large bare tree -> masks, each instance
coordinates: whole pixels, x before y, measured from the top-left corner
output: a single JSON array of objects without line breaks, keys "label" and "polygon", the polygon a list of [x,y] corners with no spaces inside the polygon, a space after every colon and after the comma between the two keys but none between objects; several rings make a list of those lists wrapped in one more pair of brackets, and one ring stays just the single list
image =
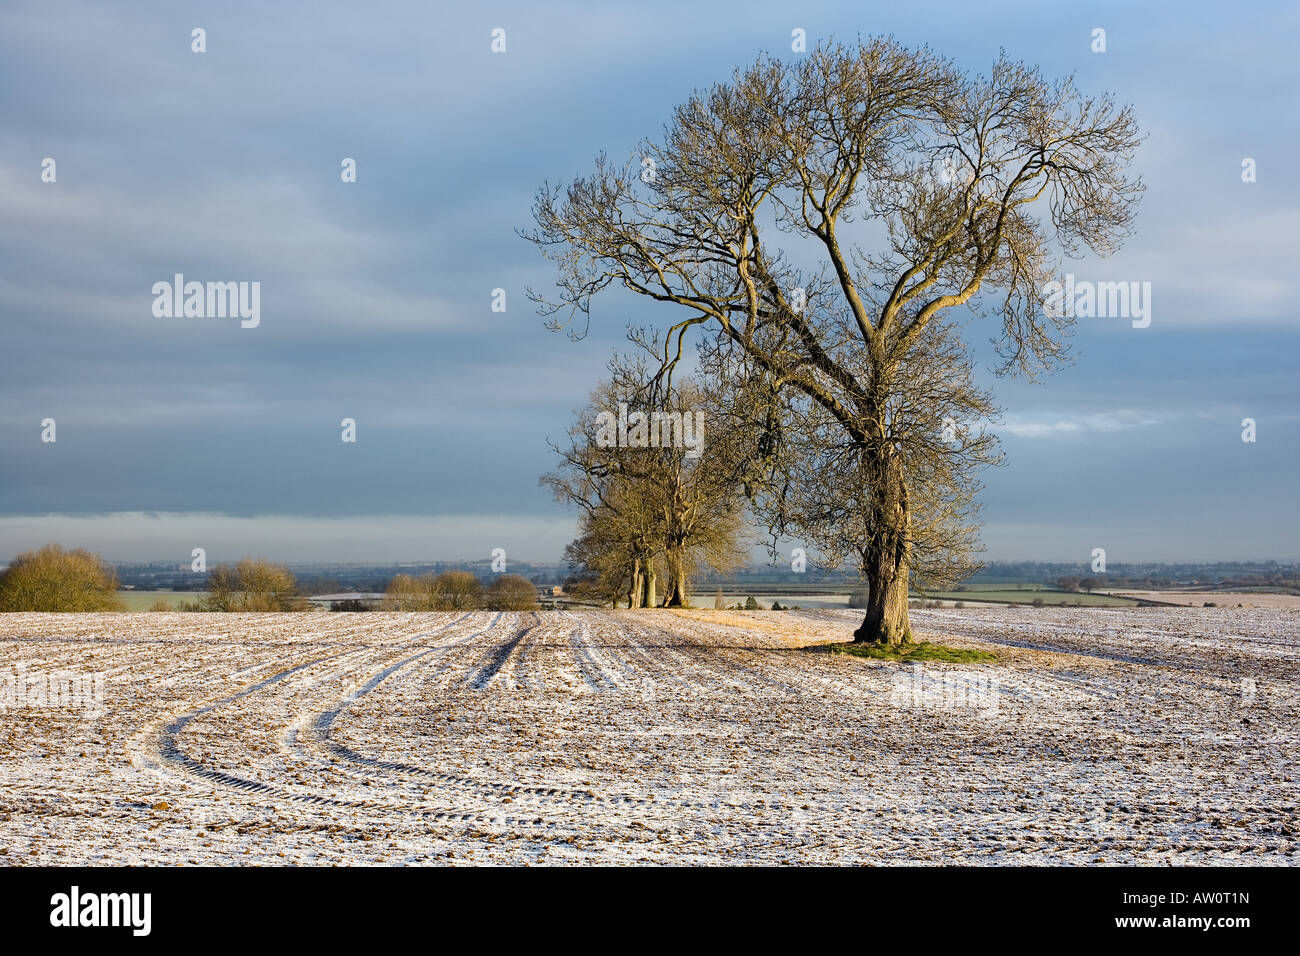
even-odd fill
[{"label": "large bare tree", "polygon": [[[891,416],[891,405],[918,344],[945,311],[963,305],[998,317],[1002,372],[1034,373],[1061,360],[1069,319],[1043,309],[1043,289],[1062,254],[1111,253],[1128,233],[1142,187],[1126,170],[1141,137],[1132,111],[1107,96],[1085,97],[1069,79],[1049,83],[1037,69],[1000,57],[987,75],[969,76],[932,52],[878,39],[851,46],[827,45],[789,64],[765,57],[676,108],[660,142],[646,141],[625,165],[597,156],[594,172],[564,187],[543,185],[534,207],[535,229],[526,234],[558,264],[557,294],[532,293],[552,325],[580,332],[574,320],[589,321],[592,297],[614,285],[682,311],[664,326],[662,366],[671,371],[690,329],[705,325],[724,338],[782,395],[797,393],[833,420],[856,455],[862,488],[865,570],[871,597],[857,640],[898,642],[908,637],[907,591],[914,559],[915,475],[910,484],[905,446],[913,430]],[[870,237],[879,251],[863,250]]]},{"label": "large bare tree", "polygon": [[[770,549],[775,557],[783,539],[816,549],[822,563],[835,570],[847,561],[857,565],[868,579],[876,546],[893,529],[875,524],[879,515],[872,506],[874,471],[870,456],[823,407],[796,390],[781,389],[723,336],[702,344],[703,369],[718,385],[717,394],[729,396],[725,433],[734,436],[730,459],[742,465],[736,476],[743,482],[755,516],[771,531]],[[974,384],[968,353],[950,322],[931,323],[901,362],[883,422],[889,441],[897,450],[908,495],[910,522],[908,529],[909,568],[915,587],[951,587],[978,569],[978,470],[1002,462],[996,437],[986,426],[998,415],[990,394]],[[845,368],[854,368],[855,356],[845,355]],[[911,639],[904,620],[902,640]]]}]

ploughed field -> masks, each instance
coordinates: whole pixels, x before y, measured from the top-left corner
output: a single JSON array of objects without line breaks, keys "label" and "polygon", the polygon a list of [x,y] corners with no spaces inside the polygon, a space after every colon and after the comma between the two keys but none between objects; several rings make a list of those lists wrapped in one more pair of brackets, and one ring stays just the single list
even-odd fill
[{"label": "ploughed field", "polygon": [[826,652],[827,642],[849,640],[858,612],[558,611],[534,613],[6,614],[0,621],[0,864],[563,863],[1294,863],[1297,851],[1297,755],[1300,751],[1300,611],[1257,609],[970,608],[912,612],[919,638],[998,654],[997,662],[900,664]]}]

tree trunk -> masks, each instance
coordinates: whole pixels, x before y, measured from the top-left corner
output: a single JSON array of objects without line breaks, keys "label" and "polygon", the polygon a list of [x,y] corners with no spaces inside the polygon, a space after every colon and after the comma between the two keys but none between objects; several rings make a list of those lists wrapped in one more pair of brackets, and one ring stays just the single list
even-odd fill
[{"label": "tree trunk", "polygon": [[663,607],[689,607],[689,602],[687,582],[685,571],[685,561],[679,547],[672,547],[666,553],[669,579],[663,603]]},{"label": "tree trunk", "polygon": [[854,633],[855,642],[894,644],[912,641],[908,603],[909,588],[910,514],[907,492],[900,459],[889,450],[886,460],[880,463],[878,493],[873,494],[869,526],[871,533],[865,552],[864,572],[870,588],[864,622]]},{"label": "tree trunk", "polygon": [[644,592],[641,607],[652,608],[656,607],[657,603],[657,580],[655,571],[652,564],[648,563],[644,573]]},{"label": "tree trunk", "polygon": [[628,597],[628,609],[641,608],[644,595],[644,573],[639,559],[634,559],[631,574],[631,579]]}]

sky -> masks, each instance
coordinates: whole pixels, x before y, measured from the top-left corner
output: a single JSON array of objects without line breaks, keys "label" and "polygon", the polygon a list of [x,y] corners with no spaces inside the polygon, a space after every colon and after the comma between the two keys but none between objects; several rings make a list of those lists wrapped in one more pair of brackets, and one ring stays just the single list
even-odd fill
[{"label": "sky", "polygon": [[[0,562],[49,541],[96,550],[112,561],[186,561],[197,546],[213,561],[255,554],[278,560],[379,562],[486,559],[496,547],[523,561],[558,561],[576,521],[537,481],[555,462],[547,441],[560,439],[631,324],[664,323],[666,313],[623,296],[596,301],[590,334],[580,342],[547,330],[523,292],[552,284],[552,267],[521,237],[537,187],[585,173],[600,150],[620,159],[661,130],[673,106],[765,52],[789,57],[793,28],[817,41],[887,34],[985,71],[1000,51],[1133,105],[1146,136],[1134,166],[1148,184],[1133,237],[1111,258],[1068,263],[1079,280],[1150,282],[1151,325],[1136,329],[1127,318],[1079,319],[1069,367],[1033,383],[993,376],[992,323],[972,315],[965,327],[980,373],[1001,404],[1006,465],[984,474],[983,535],[988,560],[1085,560],[1100,546],[1112,561],[1300,559],[1300,404],[1297,243],[1300,227],[1297,7],[1262,3],[1245,12],[1216,4],[677,3],[137,3],[113,6],[45,0],[0,8]],[[260,320],[155,316],[153,285],[180,272],[189,280],[260,282]],[[342,419],[356,421],[356,443],[340,441]],[[1241,441],[1244,417],[1256,420],[1256,442]],[[342,182],[343,158],[356,160],[356,182]],[[1255,159],[1256,182],[1242,182],[1243,159]],[[206,53],[192,51],[194,28],[205,30]],[[491,51],[495,28],[505,30],[506,52]],[[1106,51],[1093,52],[1093,29],[1105,29]],[[492,311],[493,289],[505,289],[505,312]],[[42,441],[44,419],[55,420],[55,442]],[[55,160],[55,181],[42,181],[45,159]]]}]

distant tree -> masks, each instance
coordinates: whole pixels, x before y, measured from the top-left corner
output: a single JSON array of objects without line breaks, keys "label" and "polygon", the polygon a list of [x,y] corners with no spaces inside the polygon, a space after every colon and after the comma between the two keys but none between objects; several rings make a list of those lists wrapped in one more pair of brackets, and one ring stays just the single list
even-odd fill
[{"label": "distant tree", "polygon": [[483,587],[478,578],[470,572],[461,570],[450,570],[436,575],[429,573],[414,578],[406,574],[397,574],[390,582],[387,589],[388,605],[395,610],[414,611],[474,610],[482,606],[483,598]]},{"label": "distant tree", "polygon": [[726,605],[721,587],[718,587],[716,597],[715,595],[714,608],[717,610],[725,609]]},{"label": "distant tree", "polygon": [[432,575],[427,575],[420,581],[407,574],[402,573],[394,576],[386,588],[387,605],[394,610],[405,611],[432,610]]},{"label": "distant tree", "polygon": [[260,559],[242,559],[235,565],[219,565],[209,573],[208,594],[203,604],[206,610],[228,612],[297,611],[307,609],[307,603],[297,591],[294,576],[286,567]]},{"label": "distant tree", "polygon": [[115,571],[103,562],[98,555],[79,549],[65,552],[58,544],[51,544],[34,551],[25,552],[17,556],[0,576],[0,611],[43,611],[66,612],[115,611],[125,610],[125,605],[117,596],[117,579]]},{"label": "distant tree", "polygon": [[1102,582],[1094,578],[1085,578],[1079,581],[1078,588],[1089,593],[1102,586]]},{"label": "distant tree", "polygon": [[773,603],[770,610],[777,611],[786,610],[779,604],[779,600],[774,599]]},{"label": "distant tree", "polygon": [[[608,589],[627,596],[630,607],[673,606],[689,605],[691,574],[704,565],[723,572],[739,564],[738,540],[744,504],[728,463],[721,455],[730,447],[713,429],[710,397],[693,382],[661,383],[650,378],[643,358],[615,356],[608,365],[612,376],[598,386],[569,429],[567,447],[553,446],[561,460],[558,469],[540,479],[562,501],[580,509],[579,534],[569,551],[570,564],[602,579]],[[621,405],[630,409],[629,415],[649,413],[660,417],[641,424],[648,447],[629,447],[610,440],[608,419]],[[686,443],[686,423],[707,421],[711,427],[708,442],[696,424],[690,448]]]},{"label": "distant tree", "polygon": [[744,606],[744,610],[760,610],[761,607],[752,594],[747,597]]},{"label": "distant tree", "polygon": [[152,604],[149,609],[152,612],[166,612],[172,610],[171,605],[164,599],[159,599]]},{"label": "distant tree", "polygon": [[1080,586],[1080,579],[1077,577],[1061,577],[1056,580],[1056,587],[1062,591],[1074,592],[1079,590]]},{"label": "distant tree", "polygon": [[343,599],[330,601],[330,612],[364,612],[370,610],[368,606],[362,601],[358,599]]},{"label": "distant tree", "polygon": [[511,574],[503,574],[493,580],[484,593],[484,607],[489,610],[510,611],[522,611],[535,610],[540,607],[536,586],[526,578]]},{"label": "distant tree", "polygon": [[483,587],[478,578],[471,572],[460,570],[448,570],[437,576],[434,585],[434,602],[436,610],[472,610],[481,606],[483,597]]}]

